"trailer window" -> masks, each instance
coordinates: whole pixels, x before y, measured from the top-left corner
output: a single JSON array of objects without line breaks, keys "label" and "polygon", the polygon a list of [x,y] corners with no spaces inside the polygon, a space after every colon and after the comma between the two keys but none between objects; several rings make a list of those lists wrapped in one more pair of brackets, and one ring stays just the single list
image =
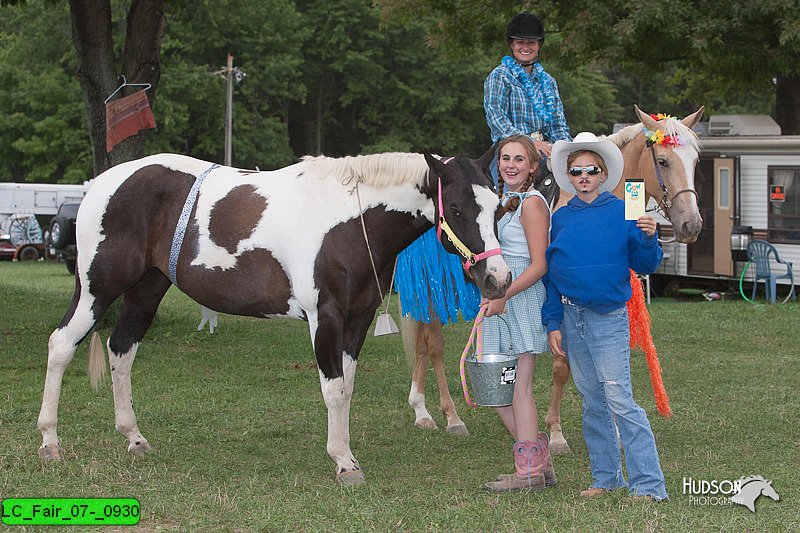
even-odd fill
[{"label": "trailer window", "polygon": [[786,167],[768,166],[768,197],[769,201],[768,214],[768,238],[771,242],[800,244],[800,167]]},{"label": "trailer window", "polygon": [[718,170],[718,184],[717,188],[718,194],[718,204],[717,208],[725,210],[730,209],[730,169],[727,167],[720,167]]}]

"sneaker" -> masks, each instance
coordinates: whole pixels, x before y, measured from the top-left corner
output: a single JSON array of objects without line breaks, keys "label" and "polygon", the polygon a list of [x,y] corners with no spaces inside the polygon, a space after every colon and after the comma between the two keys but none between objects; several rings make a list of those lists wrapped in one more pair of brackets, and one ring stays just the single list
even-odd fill
[{"label": "sneaker", "polygon": [[580,492],[580,496],[588,499],[598,497],[603,495],[608,491],[605,489],[597,487],[591,487],[587,489]]}]

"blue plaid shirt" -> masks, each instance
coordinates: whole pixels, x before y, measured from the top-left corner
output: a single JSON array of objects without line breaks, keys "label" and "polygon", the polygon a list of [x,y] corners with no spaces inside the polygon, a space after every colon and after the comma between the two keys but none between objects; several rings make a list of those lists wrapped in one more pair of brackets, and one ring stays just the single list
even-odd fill
[{"label": "blue plaid shirt", "polygon": [[[504,64],[500,64],[487,77],[484,84],[484,104],[486,119],[491,131],[492,143],[514,134],[529,134],[539,131],[550,143],[560,140],[571,141],[562,103],[555,80],[548,74],[556,91],[556,112],[551,123],[545,123],[536,116],[524,87]],[[533,74],[535,87],[539,88],[538,75],[534,69]]]}]

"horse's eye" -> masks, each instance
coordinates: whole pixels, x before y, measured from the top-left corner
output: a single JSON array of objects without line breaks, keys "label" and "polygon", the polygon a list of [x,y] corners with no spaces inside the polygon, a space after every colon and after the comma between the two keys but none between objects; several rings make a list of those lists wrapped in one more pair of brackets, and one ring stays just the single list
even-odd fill
[{"label": "horse's eye", "polygon": [[450,209],[452,215],[456,217],[461,217],[461,212],[457,207],[453,206],[451,206]]},{"label": "horse's eye", "polygon": [[667,167],[668,165],[668,163],[666,159],[664,158],[658,158],[657,160],[659,165],[663,167]]}]

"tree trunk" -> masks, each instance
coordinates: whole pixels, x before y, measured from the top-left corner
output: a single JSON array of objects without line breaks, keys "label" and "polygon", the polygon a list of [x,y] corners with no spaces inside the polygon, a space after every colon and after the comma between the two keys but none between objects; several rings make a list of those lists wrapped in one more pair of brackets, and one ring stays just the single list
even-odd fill
[{"label": "tree trunk", "polygon": [[[133,0],[128,13],[125,43],[123,48],[122,71],[129,83],[148,83],[152,85],[148,92],[148,98],[152,108],[160,78],[160,49],[166,25],[164,13],[164,0]],[[110,166],[144,156],[144,138],[142,134],[137,134],[116,145],[110,154]],[[139,87],[133,87],[131,92],[142,89]]]},{"label": "tree trunk", "polygon": [[776,100],[776,111],[775,109],[776,120],[780,126],[783,135],[800,135],[800,76],[788,77],[777,75]]},{"label": "tree trunk", "polygon": [[[78,63],[77,74],[86,106],[88,131],[93,153],[93,168],[95,176],[116,164],[142,156],[144,152],[142,135],[135,135],[118,144],[110,153],[106,153],[105,99],[115,91],[120,85],[113,55],[111,9],[109,0],[70,0],[73,40],[76,48]],[[149,93],[151,105],[160,77],[160,48],[165,25],[163,8],[165,0],[133,0],[128,14],[126,38],[122,63],[122,72],[129,83],[152,83],[152,88]],[[123,95],[131,93],[122,90]]]},{"label": "tree trunk", "polygon": [[104,101],[117,87],[116,75],[113,58],[111,23],[111,10],[109,1],[70,0],[70,8],[73,40],[77,54],[77,74],[87,112],[87,122],[93,157],[94,175],[98,174],[110,166],[105,149],[105,112]]}]

